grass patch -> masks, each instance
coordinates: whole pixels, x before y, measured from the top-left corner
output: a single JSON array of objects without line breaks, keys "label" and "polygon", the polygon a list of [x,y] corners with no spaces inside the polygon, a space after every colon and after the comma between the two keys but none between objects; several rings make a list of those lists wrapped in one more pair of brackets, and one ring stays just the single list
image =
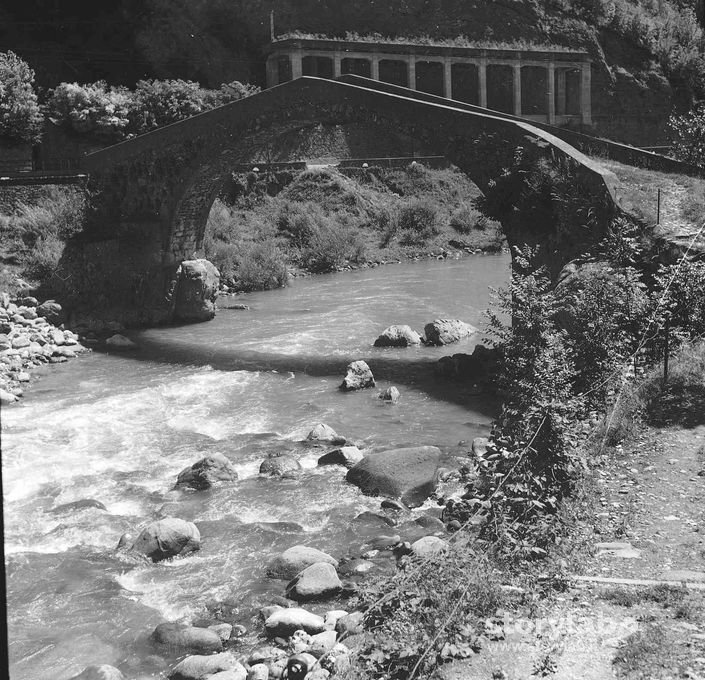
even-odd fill
[{"label": "grass patch", "polygon": [[12,215],[0,215],[0,242],[2,246],[1,257],[6,266],[0,274],[0,289],[13,293],[25,285],[17,280],[24,279],[33,287],[50,286],[52,277],[58,272],[66,241],[83,228],[86,204],[85,195],[79,190],[50,188],[35,204],[20,203]]},{"label": "grass patch", "polygon": [[633,680],[641,679],[657,680],[676,677],[682,677],[687,665],[688,655],[682,645],[682,633],[668,628],[661,624],[648,624],[645,628],[634,633],[627,638],[614,657],[613,663],[619,676]]},{"label": "grass patch", "polygon": [[614,587],[603,590],[599,595],[602,599],[616,605],[629,608],[640,604],[651,603],[659,604],[666,608],[673,608],[682,604],[689,593],[687,589],[679,585],[659,584],[651,587],[631,589],[626,587]]}]

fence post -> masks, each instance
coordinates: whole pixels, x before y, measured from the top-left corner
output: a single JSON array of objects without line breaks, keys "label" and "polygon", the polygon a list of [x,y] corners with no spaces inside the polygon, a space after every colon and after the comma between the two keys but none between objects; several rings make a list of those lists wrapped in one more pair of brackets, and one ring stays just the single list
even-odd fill
[{"label": "fence post", "polygon": [[661,190],[659,187],[657,190],[657,219],[656,224],[660,226],[661,199]]},{"label": "fence post", "polygon": [[668,380],[669,364],[669,351],[670,329],[670,314],[668,311],[665,316],[665,326],[664,330],[665,334],[664,351],[664,367],[663,382],[665,386]]}]

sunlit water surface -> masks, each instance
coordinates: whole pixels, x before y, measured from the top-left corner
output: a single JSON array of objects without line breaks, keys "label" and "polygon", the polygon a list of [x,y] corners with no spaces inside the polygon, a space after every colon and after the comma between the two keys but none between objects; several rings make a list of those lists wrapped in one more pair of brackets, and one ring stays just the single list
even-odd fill
[{"label": "sunlit water surface", "polygon": [[[339,557],[356,552],[365,537],[350,521],[361,511],[378,509],[380,499],[368,498],[344,481],[344,468],[315,466],[324,450],[299,443],[315,423],[322,422],[366,448],[422,444],[452,446],[486,432],[491,415],[483,402],[434,376],[433,366],[442,355],[471,351],[479,336],[445,348],[374,349],[372,342],[388,324],[405,323],[420,331],[433,318],[460,318],[482,328],[482,312],[489,304],[488,286],[502,286],[508,277],[508,256],[478,256],[452,262],[431,261],[296,280],[286,289],[223,299],[221,304],[247,303],[251,310],[222,309],[211,323],[148,330],[131,335],[141,348],[131,354],[92,354],[46,370],[18,407],[2,411],[2,460],[11,670],[13,680],[64,680],[93,663],[114,664],[132,678],[158,677],[173,659],[156,655],[146,637],[163,620],[197,621],[215,602],[232,602],[253,636],[259,631],[250,614],[273,594],[283,594],[284,582],[266,580],[263,569],[273,555],[299,542],[314,545]],[[137,534],[149,521],[167,514],[196,522],[203,537],[202,550],[188,558],[153,565],[130,560],[114,550],[122,533]],[[176,475],[185,467],[213,451],[225,454],[238,470],[240,481],[205,492],[173,491]],[[398,406],[385,405],[377,397],[378,389],[346,394],[337,389],[349,360],[366,359],[374,371],[379,390],[395,384],[403,395]],[[259,463],[272,451],[294,451],[305,470],[294,480],[260,478]],[[97,499],[108,508],[52,513],[58,505],[84,499]]]}]

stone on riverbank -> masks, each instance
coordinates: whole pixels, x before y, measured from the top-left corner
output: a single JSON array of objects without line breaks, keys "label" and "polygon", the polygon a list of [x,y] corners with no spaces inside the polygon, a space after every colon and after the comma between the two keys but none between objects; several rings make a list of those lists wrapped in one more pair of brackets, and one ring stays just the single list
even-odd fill
[{"label": "stone on riverbank", "polygon": [[52,508],[49,512],[56,514],[87,509],[97,509],[103,511],[107,511],[106,506],[101,502],[94,499],[83,499],[66,503]]},{"label": "stone on riverbank", "polygon": [[178,476],[175,487],[187,487],[199,490],[204,490],[209,488],[218,482],[236,481],[239,478],[237,472],[229,460],[222,453],[214,453],[201,459],[189,467],[181,471]]},{"label": "stone on riverbank", "polygon": [[348,471],[346,479],[357,486],[367,495],[381,495],[400,499],[406,506],[415,507],[421,505],[436,488],[438,477],[438,468],[441,452],[436,446],[421,446],[386,451],[366,456],[363,460]]},{"label": "stone on riverbank", "polygon": [[364,632],[363,624],[364,614],[361,612],[354,612],[338,619],[335,626],[335,631],[337,632],[341,639],[350,635],[356,635]]},{"label": "stone on riverbank", "polygon": [[133,549],[148,556],[154,562],[177,556],[185,555],[200,549],[200,534],[195,524],[176,518],[169,517],[150,523],[140,534],[133,545]]},{"label": "stone on riverbank", "polygon": [[435,536],[426,536],[415,541],[411,546],[411,551],[413,555],[422,559],[431,557],[445,551],[449,544],[444,540]]},{"label": "stone on riverbank", "polygon": [[119,334],[115,334],[105,340],[106,346],[112,349],[121,350],[133,350],[138,348],[138,346],[135,342],[123,335]]},{"label": "stone on riverbank", "polygon": [[353,391],[373,387],[375,386],[375,380],[371,370],[365,361],[359,360],[350,363],[347,367],[347,373],[340,386],[341,391]]},{"label": "stone on riverbank", "polygon": [[150,639],[155,643],[177,651],[199,654],[206,654],[223,651],[222,640],[217,633],[207,628],[199,628],[178,623],[168,622],[157,625]]},{"label": "stone on riverbank", "polygon": [[432,322],[425,325],[424,331],[426,344],[440,346],[456,342],[477,332],[477,329],[471,325],[456,319],[437,319]]},{"label": "stone on riverbank", "polygon": [[296,630],[303,630],[308,634],[313,635],[324,631],[325,627],[323,618],[304,609],[298,608],[289,608],[276,611],[265,621],[265,631],[269,637],[281,637],[286,638],[293,634]]},{"label": "stone on riverbank", "polygon": [[124,680],[124,676],[120,670],[110,665],[104,664],[102,665],[91,665],[85,668],[82,672],[74,676],[69,680]]},{"label": "stone on riverbank", "polygon": [[350,468],[362,460],[364,457],[361,451],[355,446],[345,446],[329,452],[325,454],[318,459],[318,466],[335,465],[341,465]]},{"label": "stone on riverbank", "polygon": [[190,322],[208,321],[215,316],[215,302],[218,294],[219,282],[219,272],[212,263],[204,259],[182,261],[177,274],[177,286],[175,300],[174,318],[181,321]]},{"label": "stone on riverbank", "polygon": [[168,675],[169,680],[204,680],[211,677],[217,673],[228,671],[234,671],[241,680],[246,680],[247,673],[244,667],[237,660],[234,656],[226,652],[208,656],[202,655],[195,655],[189,656],[184,659],[175,666]]},{"label": "stone on riverbank", "polygon": [[259,474],[266,474],[274,476],[285,476],[294,474],[303,468],[298,460],[293,456],[288,454],[281,454],[277,453],[271,455],[261,463],[259,470]]},{"label": "stone on riverbank", "polygon": [[406,325],[392,325],[384,330],[380,336],[374,342],[374,347],[407,347],[413,345],[420,345],[422,341],[421,335]]},{"label": "stone on riverbank", "polygon": [[5,390],[0,389],[0,405],[8,405],[17,401],[18,397],[11,393]]},{"label": "stone on riverbank", "polygon": [[337,434],[332,428],[327,425],[319,422],[308,434],[305,441],[318,442],[324,442],[336,445],[345,444],[346,440],[345,438]]},{"label": "stone on riverbank", "polygon": [[288,584],[286,591],[287,597],[299,601],[304,601],[329,598],[338,593],[342,588],[342,584],[333,565],[326,562],[320,562],[312,565],[303,570]]},{"label": "stone on riverbank", "polygon": [[297,545],[288,549],[274,559],[269,565],[267,569],[267,576],[271,578],[290,580],[305,569],[310,566],[317,563],[328,563],[337,569],[338,565],[338,561],[326,553],[312,547],[301,545]]}]

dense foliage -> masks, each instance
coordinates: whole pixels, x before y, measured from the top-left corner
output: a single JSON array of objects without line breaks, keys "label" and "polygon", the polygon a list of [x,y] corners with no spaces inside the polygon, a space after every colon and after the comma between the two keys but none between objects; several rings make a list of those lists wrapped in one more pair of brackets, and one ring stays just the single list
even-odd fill
[{"label": "dense foliage", "polygon": [[25,61],[12,52],[0,52],[0,138],[4,138],[12,142],[19,142],[32,143],[38,141],[41,134],[43,119],[33,85],[34,81],[34,72]]},{"label": "dense foliage", "polygon": [[258,88],[237,82],[224,84],[217,90],[204,89],[196,82],[178,80],[152,81],[138,81],[135,91],[121,86],[113,87],[102,81],[81,85],[77,83],[62,83],[51,91],[47,105],[48,115],[52,121],[72,132],[88,135],[99,140],[116,141],[164,126],[256,93]]},{"label": "dense foliage", "polygon": [[697,165],[705,165],[705,105],[701,103],[687,113],[682,115],[673,114],[669,119],[667,128],[672,148],[673,155],[683,161]]}]

